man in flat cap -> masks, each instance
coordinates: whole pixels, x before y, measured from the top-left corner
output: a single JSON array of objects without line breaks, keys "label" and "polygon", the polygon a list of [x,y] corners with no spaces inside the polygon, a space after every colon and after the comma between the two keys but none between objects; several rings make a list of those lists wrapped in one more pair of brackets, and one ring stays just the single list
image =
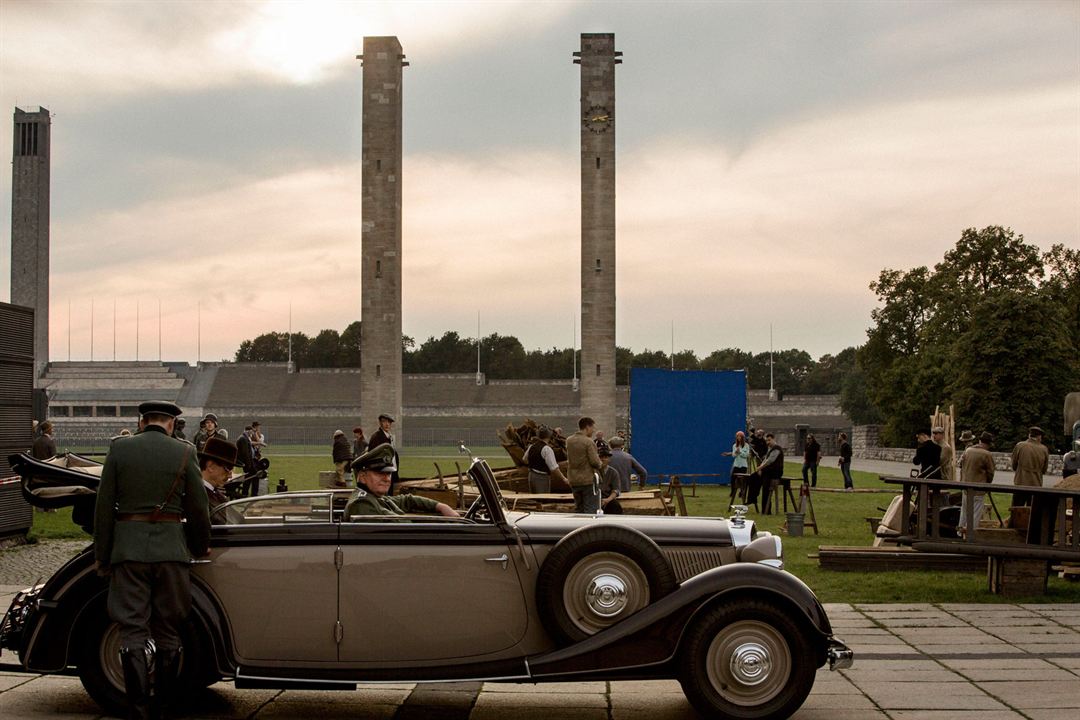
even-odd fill
[{"label": "man in flat cap", "polygon": [[397,451],[395,439],[391,432],[392,425],[395,423],[394,417],[384,413],[378,416],[379,429],[374,432],[368,441],[367,449],[372,450],[384,444],[388,444],[394,448],[394,461],[395,469],[392,474],[391,488],[388,494],[394,495],[394,488],[399,481],[399,476],[396,468],[400,466],[400,457]]},{"label": "man in flat cap", "polygon": [[[110,618],[120,625],[120,656],[131,717],[144,718],[160,714],[172,697],[180,667],[181,647],[180,628],[191,609],[189,561],[208,553],[209,527],[207,500],[193,445],[170,437],[180,410],[174,403],[153,401],[140,404],[142,432],[112,444],[105,461],[96,500],[94,537],[97,572],[110,578],[107,607]],[[151,704],[149,640],[153,639],[155,651],[154,708]],[[181,520],[187,519],[187,533]]]},{"label": "man in flat cap", "polygon": [[[963,482],[986,484],[992,483],[996,468],[991,452],[994,436],[989,432],[984,431],[981,435],[979,444],[970,446],[965,450],[961,460],[961,478]],[[973,493],[973,514],[971,522],[973,530],[977,529],[982,516],[985,499],[985,492],[964,490],[964,499],[961,504],[960,518],[958,528],[958,532],[961,536],[965,536],[968,523],[966,512],[966,498],[968,493]]]},{"label": "man in flat cap", "polygon": [[[205,445],[203,451],[198,452],[198,461],[207,498],[209,511],[212,515],[217,507],[229,501],[223,490],[225,484],[232,478],[233,468],[239,464],[239,456],[238,447],[231,442],[217,438],[209,438]],[[211,520],[217,522],[224,520],[224,515]]]},{"label": "man in flat cap", "polygon": [[408,494],[389,497],[392,473],[397,469],[394,463],[395,452],[390,444],[383,444],[365,453],[353,461],[352,467],[357,479],[357,486],[346,506],[344,516],[346,520],[359,516],[379,515],[392,517],[412,513],[433,513],[448,517],[459,517],[459,513],[448,505],[417,495]]},{"label": "man in flat cap", "polygon": [[[1042,487],[1042,477],[1048,468],[1049,453],[1047,447],[1042,444],[1043,432],[1040,427],[1030,427],[1027,439],[1016,444],[1011,455],[1011,465],[1014,472],[1014,486]],[[1030,505],[1031,493],[1015,493],[1013,499],[1014,505]]]}]

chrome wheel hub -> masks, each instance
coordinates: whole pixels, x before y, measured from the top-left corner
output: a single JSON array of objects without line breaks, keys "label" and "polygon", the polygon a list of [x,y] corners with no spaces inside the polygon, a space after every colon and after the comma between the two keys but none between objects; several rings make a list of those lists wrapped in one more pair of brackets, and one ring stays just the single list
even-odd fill
[{"label": "chrome wheel hub", "polygon": [[768,649],[762,645],[751,641],[737,646],[731,655],[730,668],[732,676],[744,685],[752,686],[764,682],[768,677],[772,665]]},{"label": "chrome wheel hub", "polygon": [[596,552],[587,556],[575,564],[568,573],[563,588],[563,602],[567,615],[577,628],[587,635],[595,634],[647,606],[650,598],[648,581],[644,573],[633,560],[619,553],[611,552]]},{"label": "chrome wheel hub", "polygon": [[627,587],[621,578],[608,574],[603,574],[592,579],[586,591],[585,601],[590,610],[603,617],[610,617],[618,614],[625,609],[627,602]]},{"label": "chrome wheel hub", "polygon": [[787,642],[779,630],[768,623],[756,620],[738,620],[719,629],[709,645],[705,660],[708,679],[715,692],[726,701],[742,707],[758,706],[771,700],[784,690],[793,672],[793,658]]}]

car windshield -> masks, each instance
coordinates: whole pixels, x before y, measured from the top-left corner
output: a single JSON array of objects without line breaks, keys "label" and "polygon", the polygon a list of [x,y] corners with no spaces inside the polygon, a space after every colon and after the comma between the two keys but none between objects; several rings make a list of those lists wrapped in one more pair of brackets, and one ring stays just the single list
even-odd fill
[{"label": "car windshield", "polygon": [[335,518],[331,508],[339,513],[347,498],[347,493],[320,492],[316,493],[281,493],[240,499],[217,507],[211,515],[212,524],[239,525],[294,523],[332,523]]}]

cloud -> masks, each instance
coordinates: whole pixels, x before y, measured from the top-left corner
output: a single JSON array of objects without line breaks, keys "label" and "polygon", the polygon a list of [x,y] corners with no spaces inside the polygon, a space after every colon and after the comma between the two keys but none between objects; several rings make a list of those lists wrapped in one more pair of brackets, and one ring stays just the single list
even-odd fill
[{"label": "cloud", "polygon": [[[766,350],[771,321],[779,347],[801,346],[816,356],[861,342],[874,301],[866,286],[882,268],[934,264],[968,226],[1009,225],[1044,248],[1057,241],[1075,245],[1080,233],[1080,102],[1072,86],[1034,88],[1024,95],[980,96],[889,104],[804,122],[770,134],[735,157],[719,146],[673,136],[620,155],[618,182],[618,344],[667,349],[674,320],[677,348],[690,347],[702,354],[724,345]],[[339,164],[108,213],[54,229],[52,297],[62,311],[69,296],[82,308],[90,298],[119,298],[124,306],[166,295],[169,322],[184,330],[166,345],[194,358],[195,302],[202,297],[203,359],[230,357],[241,340],[286,325],[291,300],[294,328],[313,334],[326,326],[341,329],[359,316],[360,176],[355,164]],[[579,300],[579,156],[523,151],[483,158],[446,154],[407,154],[403,174],[404,330],[418,340],[452,329],[471,336],[479,310],[484,331],[516,335],[529,347],[566,346]],[[53,353],[63,357],[66,326],[54,317]]]},{"label": "cloud", "polygon": [[104,93],[125,96],[165,89],[181,91],[234,84],[238,81],[301,84],[318,82],[354,68],[365,35],[403,35],[411,45],[426,52],[450,54],[471,43],[488,43],[511,21],[537,30],[566,14],[573,4],[514,2],[486,3],[423,1],[387,3],[297,0],[254,2],[113,2],[4,0],[1,17],[3,26],[0,59],[9,86],[4,94],[14,93],[24,101],[47,103],[59,97],[72,109],[100,100]]}]

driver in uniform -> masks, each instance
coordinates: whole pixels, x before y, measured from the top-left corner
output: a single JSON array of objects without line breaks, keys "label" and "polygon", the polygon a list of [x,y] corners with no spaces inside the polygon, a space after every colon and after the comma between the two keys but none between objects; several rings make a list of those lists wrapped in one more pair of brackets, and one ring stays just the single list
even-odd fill
[{"label": "driver in uniform", "polygon": [[396,516],[412,513],[431,513],[449,517],[461,517],[457,511],[444,503],[428,498],[411,494],[388,496],[391,485],[392,476],[397,470],[395,463],[395,451],[389,443],[384,443],[366,452],[352,462],[352,468],[357,480],[357,486],[346,506],[344,513],[346,519],[357,516],[375,515]]}]

